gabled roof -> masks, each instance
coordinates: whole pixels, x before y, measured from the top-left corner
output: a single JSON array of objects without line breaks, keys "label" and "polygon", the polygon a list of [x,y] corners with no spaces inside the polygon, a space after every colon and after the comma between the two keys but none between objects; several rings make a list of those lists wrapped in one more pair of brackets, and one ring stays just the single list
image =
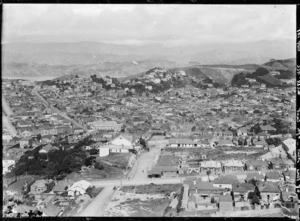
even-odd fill
[{"label": "gabled roof", "polygon": [[276,128],[273,127],[269,125],[264,125],[266,126],[263,125],[259,127],[263,130],[269,130],[276,131]]},{"label": "gabled roof", "polygon": [[226,175],[222,177],[217,178],[219,179],[214,180],[214,184],[232,184],[238,181],[237,176],[235,175]]},{"label": "gabled roof", "polygon": [[219,202],[232,202],[233,201],[231,195],[223,195],[219,196]]},{"label": "gabled roof", "polygon": [[66,191],[66,187],[70,186],[69,185],[71,186],[74,182],[70,180],[61,180],[63,181],[56,182],[58,183],[54,186],[53,191],[62,192]]},{"label": "gabled roof", "polygon": [[258,172],[250,172],[252,173],[247,173],[247,179],[254,179],[252,178],[259,179],[264,179],[264,178],[263,174],[259,174]]},{"label": "gabled roof", "polygon": [[202,161],[200,165],[200,167],[213,168],[221,168],[221,163],[217,161],[210,160],[208,161]]},{"label": "gabled roof", "polygon": [[280,193],[281,191],[279,187],[276,183],[267,181],[259,185],[259,188],[260,192],[276,193]]},{"label": "gabled roof", "polygon": [[[204,182],[200,179],[202,178],[194,179],[196,178],[189,178],[185,179],[183,183],[189,185],[189,189],[194,189],[198,188],[196,189],[200,191],[202,190],[205,191],[209,191],[215,189],[215,187],[213,187],[213,183],[211,182]],[[193,183],[196,181],[196,184]]]},{"label": "gabled roof", "polygon": [[266,161],[256,160],[247,160],[246,162],[247,166],[253,165],[254,166],[267,166],[268,165]]},{"label": "gabled roof", "polygon": [[233,192],[245,193],[249,191],[254,190],[255,186],[251,183],[242,183],[236,182],[235,184],[234,182],[233,189],[232,187]]},{"label": "gabled roof", "polygon": [[283,175],[278,172],[274,171],[269,171],[271,172],[266,172],[266,175],[268,179],[279,179],[283,177]]}]

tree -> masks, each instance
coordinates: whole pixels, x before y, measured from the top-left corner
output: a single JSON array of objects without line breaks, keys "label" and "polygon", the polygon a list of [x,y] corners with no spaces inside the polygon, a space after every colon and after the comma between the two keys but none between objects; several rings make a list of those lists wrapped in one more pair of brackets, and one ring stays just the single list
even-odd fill
[{"label": "tree", "polygon": [[206,172],[208,177],[209,182],[210,182],[210,178],[211,170],[207,170]]},{"label": "tree", "polygon": [[259,76],[263,76],[269,73],[269,71],[265,68],[260,67],[254,72],[253,72],[251,76],[255,78]]},{"label": "tree", "polygon": [[91,157],[86,158],[84,162],[84,165],[88,167],[89,166],[91,166],[95,161],[96,157],[95,156],[91,156]]},{"label": "tree", "polygon": [[96,162],[94,166],[96,170],[97,169],[100,170],[104,169],[103,165],[98,162]]}]

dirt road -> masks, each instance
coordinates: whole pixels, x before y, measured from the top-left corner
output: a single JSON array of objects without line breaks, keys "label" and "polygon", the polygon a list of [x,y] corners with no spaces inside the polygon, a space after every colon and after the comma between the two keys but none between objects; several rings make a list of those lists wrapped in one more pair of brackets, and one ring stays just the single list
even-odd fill
[{"label": "dirt road", "polygon": [[85,217],[99,217],[103,216],[105,209],[106,208],[109,201],[110,201],[113,194],[114,193],[113,186],[108,186],[104,188],[97,196],[85,209],[81,214],[77,214],[76,216]]}]

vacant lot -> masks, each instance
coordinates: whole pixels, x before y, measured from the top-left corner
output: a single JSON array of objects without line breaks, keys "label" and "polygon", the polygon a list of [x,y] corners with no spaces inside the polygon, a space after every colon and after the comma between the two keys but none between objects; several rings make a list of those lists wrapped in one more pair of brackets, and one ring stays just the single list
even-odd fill
[{"label": "vacant lot", "polygon": [[105,216],[123,216],[146,217],[162,217],[166,208],[170,205],[170,200],[168,196],[173,192],[179,192],[182,185],[178,184],[175,185],[170,184],[166,185],[152,185],[130,186],[124,186],[114,193],[113,197],[111,201],[108,205],[105,211]]},{"label": "vacant lot", "polygon": [[100,163],[103,162],[109,165],[120,168],[124,168],[125,169],[127,167],[129,159],[132,154],[130,153],[110,153],[110,155],[103,157],[98,157],[97,159]]},{"label": "vacant lot", "polygon": [[103,169],[101,170],[100,170],[93,168],[85,169],[81,172],[74,172],[70,174],[67,175],[67,178],[71,179],[75,181],[78,181],[83,179],[88,180],[110,179],[119,179],[123,178],[123,177],[126,172],[126,170],[119,168],[103,163],[100,163],[103,165]]},{"label": "vacant lot", "polygon": [[131,216],[129,217],[135,216],[152,217],[150,216],[162,217],[164,213],[165,209],[166,209],[170,202],[168,198],[161,194],[152,195],[144,194],[125,193],[122,191],[116,191],[111,201],[108,205],[105,211],[104,216],[126,216],[124,217]]},{"label": "vacant lot", "polygon": [[151,184],[149,185],[131,186],[122,186],[120,190],[124,192],[127,192],[137,194],[155,194],[153,195],[160,194],[169,194],[173,192],[178,192],[182,186],[181,184],[167,184],[159,185]]}]

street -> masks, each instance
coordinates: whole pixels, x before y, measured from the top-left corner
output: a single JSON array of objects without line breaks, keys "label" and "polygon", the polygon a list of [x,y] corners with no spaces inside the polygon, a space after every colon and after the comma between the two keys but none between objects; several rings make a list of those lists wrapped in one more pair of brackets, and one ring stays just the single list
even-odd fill
[{"label": "street", "polygon": [[5,97],[5,96],[2,95],[2,107],[4,111],[8,117],[14,114],[13,113],[13,112],[8,103]]},{"label": "street", "polygon": [[111,198],[113,194],[113,187],[124,186],[132,186],[152,184],[171,184],[182,183],[183,179],[179,177],[173,178],[147,178],[147,170],[150,170],[155,163],[155,161],[158,157],[160,153],[162,146],[156,146],[151,148],[149,152],[145,152],[141,154],[132,170],[133,173],[128,177],[132,179],[105,180],[93,181],[90,182],[96,187],[105,187],[102,191],[87,207],[79,216],[103,216],[105,209]]},{"label": "street", "polygon": [[113,194],[114,193],[113,186],[106,186],[97,196],[85,209],[82,213],[76,215],[76,216],[85,217],[97,216],[98,217],[103,216],[105,209]]},{"label": "street", "polygon": [[45,105],[46,107],[50,107],[52,111],[56,112],[58,114],[64,118],[70,121],[75,125],[87,131],[87,128],[83,125],[79,123],[73,119],[71,118],[65,113],[54,107],[39,94],[38,91],[39,87],[37,86],[32,90],[32,94],[36,95]]},{"label": "street", "polygon": [[2,113],[2,117],[3,123],[13,137],[17,135],[17,132],[15,128],[11,123],[9,118],[3,114]]},{"label": "street", "polygon": [[155,160],[157,159],[160,153],[162,147],[160,146],[156,146],[152,148],[151,147],[149,152],[146,152],[142,153],[142,154],[137,161],[136,166],[134,173],[131,178],[132,179],[134,180],[147,179],[147,175],[149,170],[156,164]]}]

